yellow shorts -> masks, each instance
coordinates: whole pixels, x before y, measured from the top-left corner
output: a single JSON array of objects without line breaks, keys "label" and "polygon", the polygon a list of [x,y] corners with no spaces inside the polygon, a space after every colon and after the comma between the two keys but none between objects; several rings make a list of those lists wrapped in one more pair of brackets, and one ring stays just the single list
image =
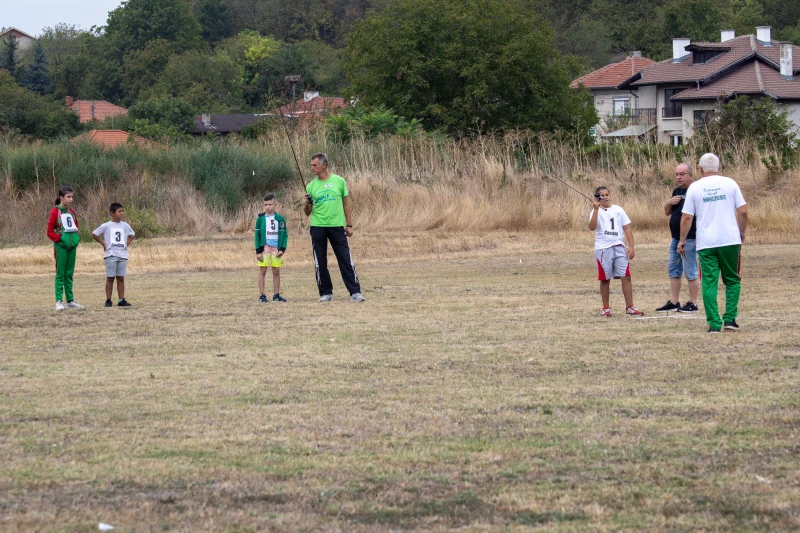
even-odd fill
[{"label": "yellow shorts", "polygon": [[262,256],[263,259],[261,261],[257,261],[259,267],[265,268],[266,267],[280,268],[283,264],[283,256],[279,257],[275,256],[278,252],[277,248],[274,248],[270,246],[265,246]]}]

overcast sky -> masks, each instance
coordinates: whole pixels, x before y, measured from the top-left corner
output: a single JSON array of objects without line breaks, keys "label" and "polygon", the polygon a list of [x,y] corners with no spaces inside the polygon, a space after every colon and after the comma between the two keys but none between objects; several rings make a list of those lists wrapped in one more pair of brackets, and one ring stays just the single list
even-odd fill
[{"label": "overcast sky", "polygon": [[87,30],[94,25],[100,26],[106,23],[108,12],[121,5],[121,0],[0,0],[0,27],[14,27],[33,36],[38,36],[44,27],[52,27],[59,23],[65,23],[78,26],[82,29]]}]

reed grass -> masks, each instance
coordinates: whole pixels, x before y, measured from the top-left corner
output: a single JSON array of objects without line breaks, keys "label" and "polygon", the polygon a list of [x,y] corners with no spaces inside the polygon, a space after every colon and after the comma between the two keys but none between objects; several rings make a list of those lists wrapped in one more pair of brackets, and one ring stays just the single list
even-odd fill
[{"label": "reed grass", "polygon": [[[662,206],[674,186],[671,173],[682,160],[695,164],[704,147],[690,144],[676,149],[665,145],[624,144],[581,147],[569,138],[525,133],[456,140],[437,135],[394,136],[375,138],[354,137],[346,144],[333,142],[320,129],[294,132],[293,143],[303,166],[313,153],[323,151],[329,155],[331,170],[347,178],[355,204],[355,224],[364,232],[422,231],[475,232],[496,230],[547,233],[585,230],[589,203],[554,178],[563,179],[589,196],[598,185],[606,185],[631,217],[635,230],[664,230],[666,222]],[[255,140],[202,141],[150,150],[129,146],[107,151],[84,143],[20,144],[0,141],[0,179],[6,184],[0,199],[0,244],[11,245],[41,243],[44,239],[43,225],[58,185],[68,183],[78,190],[76,207],[86,229],[105,220],[107,205],[116,200],[125,204],[134,229],[143,236],[184,236],[248,232],[264,192],[277,192],[292,232],[302,232],[307,225],[299,207],[303,192],[294,170],[290,145],[278,131]],[[739,140],[723,150],[723,173],[737,179],[750,206],[752,230],[748,234],[757,242],[794,242],[800,234],[800,169],[767,168],[762,161],[781,154],[753,155],[755,148]],[[303,168],[306,182],[312,176]]]}]

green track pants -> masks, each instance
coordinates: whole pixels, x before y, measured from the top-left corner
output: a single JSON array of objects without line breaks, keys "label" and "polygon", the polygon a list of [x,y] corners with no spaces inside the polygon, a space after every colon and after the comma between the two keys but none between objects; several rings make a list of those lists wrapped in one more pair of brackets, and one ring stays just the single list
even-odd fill
[{"label": "green track pants", "polygon": [[[740,293],[739,261],[740,257],[740,244],[722,247],[705,249],[698,251],[702,281],[702,295],[707,321],[711,329],[721,329],[723,322],[734,322],[738,314],[738,304]],[[726,289],[726,307],[724,315],[720,319],[717,299],[720,274]]]},{"label": "green track pants", "polygon": [[55,298],[57,303],[62,300],[62,292],[65,293],[67,303],[74,299],[72,290],[73,284],[73,276],[76,259],[76,255],[77,247],[63,247],[56,244],[54,247],[54,252],[56,264],[55,289]]}]

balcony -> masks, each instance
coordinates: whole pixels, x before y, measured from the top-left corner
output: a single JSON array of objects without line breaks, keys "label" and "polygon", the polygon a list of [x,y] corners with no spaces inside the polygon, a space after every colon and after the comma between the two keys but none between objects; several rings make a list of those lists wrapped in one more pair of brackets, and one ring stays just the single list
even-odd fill
[{"label": "balcony", "polygon": [[632,119],[632,124],[656,124],[656,108],[640,108],[638,109],[632,110],[631,115]]}]

